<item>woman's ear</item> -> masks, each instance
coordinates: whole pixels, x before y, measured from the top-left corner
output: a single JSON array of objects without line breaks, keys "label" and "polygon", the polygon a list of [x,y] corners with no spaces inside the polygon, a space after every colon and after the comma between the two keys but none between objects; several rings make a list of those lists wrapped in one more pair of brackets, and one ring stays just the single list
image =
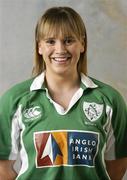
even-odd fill
[{"label": "woman's ear", "polygon": [[82,54],[85,50],[85,40],[84,37],[81,41],[81,47],[80,51]]},{"label": "woman's ear", "polygon": [[81,45],[81,47],[80,52],[83,53],[85,49],[83,45]]},{"label": "woman's ear", "polygon": [[38,42],[38,52],[41,56],[42,54],[42,46],[41,42]]}]

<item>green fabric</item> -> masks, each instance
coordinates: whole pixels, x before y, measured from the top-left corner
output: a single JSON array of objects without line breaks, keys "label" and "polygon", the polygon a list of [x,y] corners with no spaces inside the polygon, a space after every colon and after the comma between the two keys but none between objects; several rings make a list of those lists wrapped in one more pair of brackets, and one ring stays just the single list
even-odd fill
[{"label": "green fabric", "polygon": [[[25,151],[28,158],[28,168],[22,175],[17,178],[19,180],[25,180],[29,179],[34,180],[41,180],[45,179],[52,180],[79,180],[83,179],[90,180],[108,180],[109,178],[106,171],[104,161],[105,153],[109,154],[109,159],[115,159],[125,157],[127,157],[127,109],[124,101],[119,93],[111,87],[94,79],[92,79],[94,83],[98,85],[98,87],[94,89],[86,88],[82,83],[81,86],[84,90],[83,95],[69,111],[66,115],[59,115],[54,106],[47,97],[44,88],[39,90],[30,91],[30,86],[33,80],[31,79],[15,86],[3,95],[0,100],[0,159],[9,159],[12,149],[11,133],[12,127],[12,122],[14,122],[15,114],[20,105],[21,108],[19,125],[21,133],[20,137],[22,141],[22,144],[20,140],[19,151],[24,146]],[[50,148],[50,156],[44,156],[44,149]],[[110,148],[110,140],[115,139],[113,152]],[[111,122],[108,114],[107,109],[113,112]],[[110,139],[112,129],[114,131]],[[24,160],[25,156],[21,156],[22,160]],[[45,158],[49,159],[45,163]],[[16,158],[16,154],[14,154],[14,159]],[[113,154],[111,157],[110,153]]]}]

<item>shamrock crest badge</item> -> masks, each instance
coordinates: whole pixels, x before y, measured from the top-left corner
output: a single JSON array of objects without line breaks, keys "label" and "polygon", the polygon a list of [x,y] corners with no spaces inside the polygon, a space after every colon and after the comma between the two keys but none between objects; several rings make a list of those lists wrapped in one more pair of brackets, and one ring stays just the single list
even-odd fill
[{"label": "shamrock crest badge", "polygon": [[86,117],[91,121],[95,121],[99,119],[102,114],[103,110],[103,104],[98,104],[94,102],[84,102],[83,105],[83,110],[85,114]]}]

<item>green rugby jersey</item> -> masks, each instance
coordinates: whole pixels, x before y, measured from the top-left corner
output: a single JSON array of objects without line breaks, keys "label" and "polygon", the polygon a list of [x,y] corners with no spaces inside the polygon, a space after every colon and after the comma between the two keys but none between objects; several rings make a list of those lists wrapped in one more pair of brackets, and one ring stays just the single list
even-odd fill
[{"label": "green rugby jersey", "polygon": [[81,74],[81,84],[79,89],[73,96],[67,109],[65,110],[58,104],[52,100],[44,84],[44,73],[35,78],[28,80],[13,87],[2,96],[0,100],[0,159],[6,159],[15,160],[19,151],[20,155],[21,161],[21,166],[17,180],[66,180],[79,180],[83,179],[90,180],[109,180],[109,177],[105,167],[105,160],[113,160],[120,158],[127,157],[127,108],[120,94],[110,86]]}]

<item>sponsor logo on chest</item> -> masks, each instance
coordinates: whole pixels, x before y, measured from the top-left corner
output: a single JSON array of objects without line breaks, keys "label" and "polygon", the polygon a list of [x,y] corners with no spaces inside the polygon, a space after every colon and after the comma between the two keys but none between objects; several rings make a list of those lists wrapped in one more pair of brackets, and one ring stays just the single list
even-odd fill
[{"label": "sponsor logo on chest", "polygon": [[94,167],[95,161],[96,156],[98,152],[99,140],[99,134],[94,132],[88,131],[78,131],[74,130],[74,131],[67,130],[63,131],[57,130],[56,131],[38,132],[34,133],[34,143],[36,151],[36,167],[39,168],[49,167],[56,166],[64,166],[62,165],[69,166],[85,166]]}]

